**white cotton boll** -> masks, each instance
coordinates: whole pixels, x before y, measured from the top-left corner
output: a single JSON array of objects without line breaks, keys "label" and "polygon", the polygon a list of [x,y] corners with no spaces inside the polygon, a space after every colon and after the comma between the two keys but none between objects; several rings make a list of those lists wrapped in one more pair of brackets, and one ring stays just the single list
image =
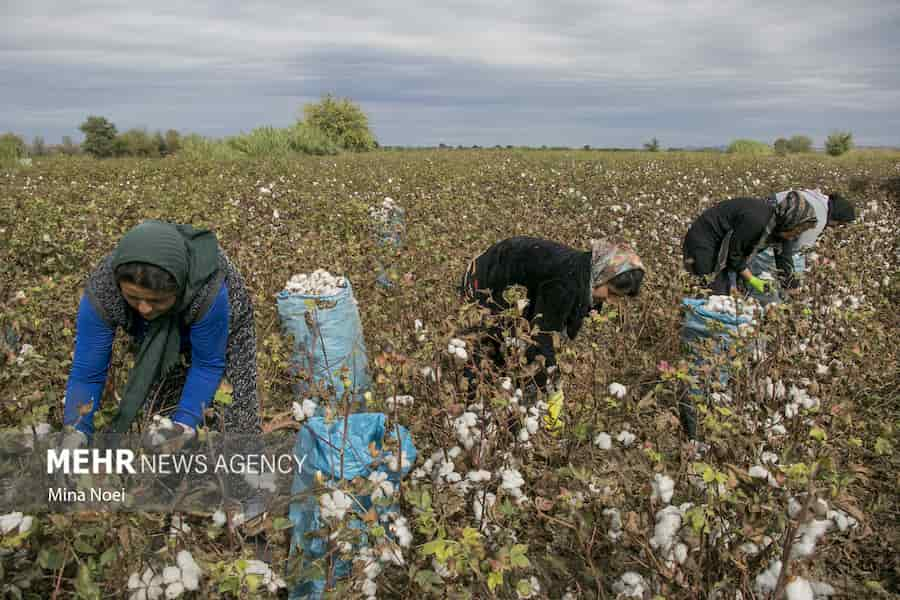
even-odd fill
[{"label": "white cotton boll", "polygon": [[454,347],[465,348],[466,346],[466,342],[458,338],[452,338],[449,342],[449,347]]},{"label": "white cotton boll", "polygon": [[224,526],[227,522],[227,517],[225,513],[220,509],[214,513],[212,518],[215,525],[219,527]]},{"label": "white cotton boll", "polygon": [[630,447],[636,438],[635,435],[628,431],[623,431],[618,434],[617,439],[624,447]]},{"label": "white cotton boll", "polygon": [[164,591],[162,586],[158,585],[151,585],[147,590],[147,600],[161,600],[164,596]]},{"label": "white cotton boll", "polygon": [[525,425],[530,435],[533,435],[537,433],[539,425],[539,421],[537,417],[532,416],[525,419]]},{"label": "white cotton boll", "polygon": [[365,565],[364,572],[365,576],[369,579],[375,579],[382,571],[382,566],[376,561],[372,560]]},{"label": "white cotton boll", "polygon": [[824,375],[828,374],[829,370],[829,367],[825,365],[818,363],[817,362],[816,369],[816,374],[819,375]]},{"label": "white cotton boll", "polygon": [[512,389],[512,382],[510,378],[508,377],[504,377],[500,380],[501,384],[501,388],[506,391],[511,391]]},{"label": "white cotton boll", "polygon": [[827,518],[833,522],[840,532],[844,533],[849,529],[855,528],[858,524],[857,520],[843,511],[835,509],[827,511]]},{"label": "white cotton boll", "polygon": [[601,449],[604,450],[610,450],[612,446],[612,439],[610,435],[605,432],[601,432],[594,437],[593,443]]},{"label": "white cotton boll", "polygon": [[0,533],[7,534],[20,527],[25,518],[21,512],[14,512],[0,516]]},{"label": "white cotton boll", "polygon": [[488,493],[484,494],[480,492],[475,494],[473,502],[473,511],[476,522],[481,522],[485,508],[490,509],[496,503],[496,495],[492,493]]},{"label": "white cotton boll", "polygon": [[467,351],[463,348],[456,347],[455,351],[455,355],[456,359],[460,362],[464,362],[468,360],[468,355]]},{"label": "white cotton boll", "polygon": [[519,430],[517,437],[518,441],[524,444],[529,441],[530,437],[529,432],[527,428],[523,428]]},{"label": "white cotton boll", "polygon": [[788,513],[791,518],[796,518],[802,510],[802,504],[795,498],[790,496],[788,503]]},{"label": "white cotton boll", "polygon": [[314,401],[308,398],[303,400],[302,405],[302,412],[305,418],[310,418],[314,416],[318,408],[318,404]]},{"label": "white cotton boll", "polygon": [[634,572],[629,571],[622,575],[613,585],[613,591],[621,597],[628,598],[643,598],[644,593],[646,586],[645,582],[642,576]]},{"label": "white cotton boll", "polygon": [[292,401],[292,415],[294,419],[301,422],[306,419],[304,413],[303,415],[302,405],[296,401]]},{"label": "white cotton boll", "polygon": [[177,581],[181,581],[181,570],[177,567],[173,566],[169,566],[164,568],[162,576],[163,576],[163,584],[169,584],[173,583]]},{"label": "white cotton boll", "polygon": [[147,600],[147,594],[145,589],[141,588],[130,595],[129,600]]},{"label": "white cotton boll", "polygon": [[766,451],[761,454],[761,463],[768,464],[777,465],[779,461],[778,455],[774,453]]},{"label": "white cotton boll", "polygon": [[835,595],[836,591],[833,586],[824,582],[812,581],[810,584],[816,600],[824,600],[831,596]]},{"label": "white cotton boll", "polygon": [[675,545],[673,550],[674,558],[678,564],[682,564],[686,561],[688,554],[688,550],[687,546],[683,543],[679,543]]},{"label": "white cotton boll", "polygon": [[799,537],[794,542],[791,553],[791,559],[800,559],[809,557],[814,554],[816,545],[818,541],[828,530],[833,522],[826,520],[819,520],[815,519],[807,523],[802,524],[798,530]]},{"label": "white cotton boll", "polygon": [[323,518],[335,518],[339,520],[343,518],[346,513],[352,506],[352,499],[341,490],[336,490],[330,494],[323,495],[320,499],[320,504]]},{"label": "white cotton boll", "polygon": [[149,586],[152,587],[161,587],[165,585],[161,574],[156,574],[151,580]]},{"label": "white cotton boll", "polygon": [[783,563],[779,560],[771,562],[768,568],[756,577],[755,584],[757,592],[761,595],[767,594],[773,592],[777,586],[778,579],[780,575]]},{"label": "white cotton boll", "polygon": [[182,582],[186,591],[195,591],[199,589],[199,577],[197,573],[191,572],[182,572]]},{"label": "white cotton boll", "polygon": [[678,508],[672,506],[668,506],[656,513],[656,523],[653,536],[650,540],[650,545],[655,549],[659,549],[664,557],[671,548],[682,522],[682,516]]},{"label": "white cotton boll", "polygon": [[624,398],[627,393],[627,389],[624,385],[617,383],[611,383],[608,388],[608,393],[612,396],[616,398],[620,399]]},{"label": "white cotton boll", "polygon": [[437,573],[441,578],[446,580],[453,579],[453,574],[446,565],[441,564],[440,562],[433,558],[432,561],[432,567],[435,573]]},{"label": "white cotton boll", "polygon": [[738,547],[739,551],[750,556],[754,556],[756,555],[761,551],[758,545],[752,542],[745,542]]},{"label": "white cotton boll", "polygon": [[812,587],[809,582],[809,581],[801,577],[794,577],[788,584],[785,589],[786,600],[815,600]]},{"label": "white cotton boll", "polygon": [[651,500],[661,499],[665,504],[670,502],[674,491],[674,481],[666,475],[658,473],[654,475],[654,479],[652,483],[652,491]]},{"label": "white cotton boll", "polygon": [[508,490],[513,491],[524,485],[524,480],[520,473],[517,469],[506,469],[501,472],[502,481],[501,487]]},{"label": "white cotton boll", "polygon": [[143,583],[141,582],[139,574],[135,572],[130,575],[128,580],[127,587],[130,591],[138,588],[144,588]]},{"label": "white cotton boll", "polygon": [[169,599],[173,599],[178,598],[184,593],[184,585],[180,582],[176,582],[169,585],[166,589],[165,594],[165,598]]},{"label": "white cotton boll", "polygon": [[149,585],[154,576],[153,571],[148,567],[142,575],[141,580],[144,585]]},{"label": "white cotton boll", "polygon": [[434,372],[432,368],[428,366],[421,368],[420,373],[423,378],[428,379],[435,380],[436,378]]},{"label": "white cotton boll", "polygon": [[268,564],[260,560],[254,559],[246,561],[245,574],[252,575],[258,575],[264,577],[270,573],[270,568]]},{"label": "white cotton boll", "polygon": [[602,514],[610,519],[610,526],[607,535],[613,541],[617,541],[622,537],[623,533],[622,529],[623,527],[620,511],[614,508],[603,509]]},{"label": "white cotton boll", "polygon": [[467,479],[473,482],[485,482],[490,481],[492,475],[490,471],[484,470],[480,470],[476,471],[469,471],[467,475]]},{"label": "white cotton boll", "polygon": [[423,329],[423,322],[419,319],[415,319],[414,324],[414,328],[417,333]]},{"label": "white cotton boll", "polygon": [[366,579],[362,585],[362,593],[368,598],[375,598],[377,594],[377,586],[376,582],[371,579]]}]

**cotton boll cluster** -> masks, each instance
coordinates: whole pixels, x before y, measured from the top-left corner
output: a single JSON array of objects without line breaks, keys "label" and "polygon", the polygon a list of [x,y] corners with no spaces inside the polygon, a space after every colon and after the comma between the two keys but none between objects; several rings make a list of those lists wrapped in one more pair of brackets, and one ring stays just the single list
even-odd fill
[{"label": "cotton boll cluster", "polygon": [[333,296],[338,294],[347,287],[348,283],[346,278],[341,276],[335,276],[323,269],[319,269],[309,274],[296,274],[286,283],[285,288],[289,293],[310,296]]},{"label": "cotton boll cluster", "polygon": [[452,338],[448,344],[447,351],[448,353],[460,362],[464,362],[468,360],[468,354],[466,350],[466,344],[464,341],[457,338]]},{"label": "cotton boll cluster", "polygon": [[501,488],[518,501],[523,501],[525,498],[521,488],[524,484],[524,480],[518,469],[511,468],[509,469],[503,469],[501,472],[502,481]]},{"label": "cotton boll cluster", "polygon": [[282,578],[275,575],[270,566],[270,565],[260,560],[248,560],[244,573],[247,575],[253,575],[261,578],[261,581],[266,587],[270,593],[275,593],[280,589],[286,588],[287,584]]},{"label": "cotton boll cluster", "polygon": [[41,439],[47,436],[52,430],[51,426],[47,423],[39,423],[32,426],[26,426],[22,428],[23,435],[27,436],[23,443],[29,448],[33,448],[34,438]]},{"label": "cotton boll cluster", "polygon": [[34,518],[31,516],[24,515],[20,512],[13,512],[4,515],[0,515],[0,534],[5,535],[12,533],[19,535],[26,533],[30,530],[33,524]]},{"label": "cotton boll cluster", "polygon": [[774,592],[778,582],[782,567],[782,563],[779,559],[770,563],[767,569],[757,575],[755,582],[756,591],[760,595],[765,595]]},{"label": "cotton boll cluster", "polygon": [[495,494],[488,492],[479,492],[474,495],[473,506],[473,511],[476,522],[480,524],[484,516],[485,510],[490,510],[495,505],[497,498]]},{"label": "cotton boll cluster", "polygon": [[314,416],[318,408],[318,404],[314,401],[307,398],[300,403],[295,400],[292,404],[292,413],[295,420],[302,422]]},{"label": "cotton boll cluster", "polygon": [[677,541],[678,533],[681,527],[683,518],[683,511],[678,507],[669,505],[657,512],[654,533],[650,540],[651,547],[659,551],[660,556],[668,563],[681,563],[687,558],[687,545]]},{"label": "cotton boll cluster", "polygon": [[176,557],[176,565],[165,566],[160,573],[154,573],[152,569],[147,568],[142,575],[131,573],[127,585],[129,592],[129,600],[144,600],[173,599],[181,597],[184,593],[198,590],[200,580],[202,576],[202,570],[188,551],[182,549]]},{"label": "cotton boll cluster", "polygon": [[654,479],[652,483],[652,491],[651,500],[660,500],[664,503],[668,504],[670,502],[674,492],[674,481],[666,475],[658,473],[654,475]]},{"label": "cotton boll cluster", "polygon": [[764,400],[774,400],[779,401],[783,400],[786,394],[786,389],[781,379],[774,383],[771,377],[766,376],[760,384],[760,394]]},{"label": "cotton boll cluster", "polygon": [[615,508],[608,508],[603,510],[602,514],[610,519],[610,526],[607,533],[608,536],[611,541],[615,542],[622,538],[623,534],[624,534],[622,518],[619,510]]},{"label": "cotton boll cluster", "polygon": [[385,404],[392,409],[398,406],[403,406],[405,407],[412,406],[414,402],[413,396],[409,395],[398,395],[389,397],[385,400]]},{"label": "cotton boll cluster", "polygon": [[374,489],[371,495],[371,499],[375,501],[383,497],[389,498],[393,496],[394,492],[394,485],[386,478],[388,477],[387,473],[379,471],[374,471],[368,476],[368,480],[373,484]]},{"label": "cotton boll cluster", "polygon": [[613,585],[611,589],[622,598],[637,598],[642,599],[646,590],[650,589],[641,574],[631,571],[624,573]]},{"label": "cotton boll cluster", "polygon": [[161,432],[166,431],[171,431],[175,429],[175,425],[169,418],[158,415],[154,415],[148,429],[148,438],[150,443],[154,445],[158,445],[166,442],[168,438]]},{"label": "cotton boll cluster", "polygon": [[743,317],[748,319],[750,324],[756,325],[755,318],[763,312],[759,303],[752,299],[741,300],[736,302],[731,296],[713,295],[708,298],[704,306],[705,309],[712,312],[726,314],[736,318]]},{"label": "cotton boll cluster", "polygon": [[458,441],[468,450],[474,447],[477,438],[480,436],[481,432],[477,426],[479,422],[478,415],[473,412],[466,412],[454,420],[454,428]]},{"label": "cotton boll cluster", "polygon": [[218,527],[222,527],[226,525],[227,521],[227,516],[223,510],[219,509],[215,511],[212,517],[214,524]]},{"label": "cotton boll cluster", "polygon": [[627,387],[619,383],[614,382],[608,386],[608,393],[612,396],[618,399],[622,399],[626,396],[627,392]]},{"label": "cotton boll cluster", "polygon": [[789,410],[797,411],[801,407],[806,410],[814,410],[819,408],[820,402],[818,398],[809,395],[806,389],[791,386],[788,396],[789,402],[785,409],[785,416],[792,418],[794,414],[788,414]]},{"label": "cotton boll cluster", "polygon": [[606,432],[602,432],[597,434],[594,438],[593,443],[601,449],[604,450],[610,450],[612,446],[612,439],[610,435]]},{"label": "cotton boll cluster", "polygon": [[326,519],[333,518],[339,520],[343,519],[345,515],[351,508],[353,504],[352,498],[347,494],[340,490],[334,490],[333,492],[327,493],[320,497],[320,505],[322,517]]},{"label": "cotton boll cluster", "polygon": [[399,545],[403,548],[408,548],[411,546],[413,538],[407,519],[398,513],[390,513],[391,517],[393,520],[389,527],[389,531],[395,536]]},{"label": "cotton boll cluster", "polygon": [[354,562],[361,562],[363,565],[363,571],[365,578],[361,588],[363,593],[366,598],[376,598],[378,587],[375,580],[381,573],[383,568],[378,557],[376,557],[373,549],[369,547],[364,547],[359,551],[358,555],[354,558]]},{"label": "cotton boll cluster", "polygon": [[766,480],[768,484],[774,487],[779,487],[777,480],[773,476],[768,469],[760,465],[757,465],[750,468],[748,474],[753,478]]},{"label": "cotton boll cluster", "polygon": [[632,433],[626,430],[622,430],[618,435],[616,440],[626,447],[630,447],[637,437]]}]

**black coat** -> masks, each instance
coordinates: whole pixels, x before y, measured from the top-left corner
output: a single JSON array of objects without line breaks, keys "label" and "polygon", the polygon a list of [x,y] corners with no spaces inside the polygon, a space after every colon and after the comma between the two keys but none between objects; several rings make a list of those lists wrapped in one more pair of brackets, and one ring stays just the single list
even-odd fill
[{"label": "black coat", "polygon": [[722,244],[728,234],[732,231],[725,266],[728,271],[739,272],[747,268],[747,261],[762,236],[774,210],[764,199],[742,197],[724,201],[705,210],[692,224],[683,240],[683,252],[688,270],[697,275],[704,275],[717,272],[717,261]]},{"label": "black coat", "polygon": [[[528,304],[523,315],[543,331],[564,333],[573,340],[580,330],[584,319],[592,308],[591,295],[591,252],[580,251],[548,240],[526,237],[514,237],[494,244],[474,261],[474,268],[463,277],[462,292],[475,297],[482,305],[498,312],[509,307],[501,295],[505,289],[514,285],[524,286],[527,290]],[[539,353],[545,357],[545,367],[555,366],[556,362],[551,333],[542,333],[534,337],[536,344],[526,351],[526,357],[531,362]],[[543,388],[546,382],[546,374],[542,373],[534,379]]]}]

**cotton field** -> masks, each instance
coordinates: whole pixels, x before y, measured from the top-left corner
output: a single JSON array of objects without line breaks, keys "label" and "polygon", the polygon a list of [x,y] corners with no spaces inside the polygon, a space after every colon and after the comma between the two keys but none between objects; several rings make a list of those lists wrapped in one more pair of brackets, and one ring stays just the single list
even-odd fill
[{"label": "cotton field", "polygon": [[[481,598],[694,600],[889,598],[900,594],[900,528],[897,509],[900,365],[900,159],[893,153],[749,158],[695,153],[512,152],[488,150],[353,154],[272,165],[252,162],[198,164],[179,160],[53,161],[0,175],[0,425],[35,440],[61,429],[63,392],[71,363],[77,307],[85,277],[126,230],[147,217],[210,226],[247,281],[256,315],[259,394],[263,425],[298,432],[323,412],[333,421],[349,410],[385,413],[388,425],[409,428],[418,458],[371,449],[379,470],[351,481],[320,471],[314,497],[325,555],[306,570],[289,554],[291,526],[287,511],[254,517],[221,505],[190,513],[33,514],[14,505],[0,509],[0,598],[286,598],[299,580],[324,579],[331,598]],[[530,331],[516,302],[497,322],[507,367],[501,372],[474,362],[480,351],[477,327],[487,317],[459,300],[457,287],[468,262],[500,238],[533,234],[587,250],[592,239],[607,238],[631,243],[648,269],[641,296],[588,317],[575,341],[559,340],[558,388],[564,395],[561,429],[546,426],[550,399],[532,391],[523,355]],[[855,201],[862,218],[850,226],[829,230],[809,257],[801,288],[785,303],[767,306],[728,297],[706,298],[682,270],[680,241],[694,216],[715,202],[737,196],[763,196],[795,186],[839,191]],[[326,300],[351,288],[364,330],[372,384],[358,406],[294,389],[298,374],[289,365],[291,342],[280,330],[274,301],[279,292]],[[732,349],[690,355],[680,340],[688,298],[741,323]],[[127,375],[127,344],[119,336],[101,414],[111,416]],[[378,285],[385,227],[403,214],[402,243],[391,247],[392,286]],[[173,423],[165,415],[147,415],[144,432],[162,442]],[[698,433],[690,440],[683,419],[688,405]],[[477,371],[478,392],[467,389],[466,367]]]}]

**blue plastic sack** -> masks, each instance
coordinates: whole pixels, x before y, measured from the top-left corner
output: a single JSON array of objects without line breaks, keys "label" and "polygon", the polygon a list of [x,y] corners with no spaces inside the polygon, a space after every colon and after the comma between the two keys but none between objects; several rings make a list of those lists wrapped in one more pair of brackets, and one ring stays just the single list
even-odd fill
[{"label": "blue plastic sack", "polygon": [[[289,517],[293,524],[291,553],[302,550],[301,568],[308,568],[315,560],[324,557],[327,550],[327,540],[306,535],[323,527],[318,495],[314,493],[316,472],[320,472],[326,480],[350,480],[356,477],[366,478],[374,471],[384,472],[396,488],[415,462],[417,453],[410,434],[406,428],[397,425],[386,432],[386,414],[381,413],[356,413],[348,416],[346,440],[344,435],[345,420],[340,418],[330,423],[319,417],[309,419],[299,433],[294,451],[303,466],[295,475],[291,494],[295,501],[290,505]],[[291,593],[290,600],[319,600],[327,584],[324,579],[310,579],[299,582]],[[369,447],[372,442],[380,452],[386,433],[389,439],[399,440],[401,471],[390,470],[388,463],[393,452],[386,452],[374,459]],[[373,504],[369,496],[355,496],[354,511],[359,516],[372,508]],[[337,560],[333,573],[338,578],[347,576],[352,568],[351,562]],[[387,506],[375,506],[376,512],[381,516],[399,510],[395,502]],[[366,529],[362,521],[354,519],[349,526]],[[342,449],[344,458],[342,471],[341,466]]]},{"label": "blue plastic sack", "polygon": [[[277,296],[277,309],[283,332],[293,337],[294,345],[291,361],[292,372],[296,374],[301,369],[307,370],[315,383],[334,389],[334,393],[328,401],[341,400],[346,387],[342,380],[342,372],[349,378],[351,398],[362,404],[362,395],[370,385],[367,355],[358,309],[349,280],[346,286],[337,294],[329,296],[313,296],[283,291]],[[305,381],[294,383],[294,391],[298,399],[312,396],[311,385]],[[313,326],[311,330],[306,320],[307,312],[312,317]],[[319,400],[319,416],[323,415],[325,403]]]}]

